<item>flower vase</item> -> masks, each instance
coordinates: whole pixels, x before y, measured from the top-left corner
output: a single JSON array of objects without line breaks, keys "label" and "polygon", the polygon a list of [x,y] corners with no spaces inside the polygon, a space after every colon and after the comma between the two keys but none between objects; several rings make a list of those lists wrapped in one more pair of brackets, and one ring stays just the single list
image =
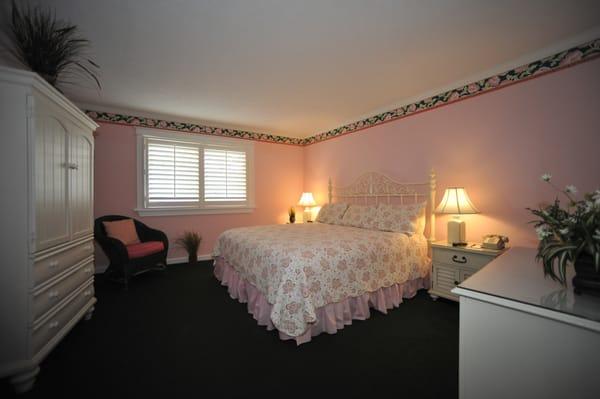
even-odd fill
[{"label": "flower vase", "polygon": [[596,270],[593,258],[587,254],[579,257],[574,264],[575,272],[576,274],[572,281],[575,293],[579,295],[582,294],[588,294],[600,296],[600,272]]}]

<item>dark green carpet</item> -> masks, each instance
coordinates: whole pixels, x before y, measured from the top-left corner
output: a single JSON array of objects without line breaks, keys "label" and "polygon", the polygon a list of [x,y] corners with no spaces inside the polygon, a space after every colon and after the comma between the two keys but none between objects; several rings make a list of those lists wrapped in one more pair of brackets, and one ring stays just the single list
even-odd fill
[{"label": "dark green carpet", "polygon": [[[441,300],[434,303],[424,291],[384,316],[375,310],[368,321],[357,321],[334,335],[321,335],[299,348],[291,341],[280,341],[275,333],[258,326],[243,304],[231,299],[226,290],[213,276],[211,263],[203,262],[199,266],[171,265],[166,273],[153,272],[135,277],[127,293],[98,277],[96,288],[98,301],[93,320],[79,323],[43,363],[34,389],[26,396],[45,397],[57,394],[80,395],[84,397],[140,396],[249,397],[319,397],[329,392],[339,397],[373,397],[380,394],[406,398],[457,398],[458,354],[458,304]],[[12,391],[4,379],[0,392],[1,397]]]}]

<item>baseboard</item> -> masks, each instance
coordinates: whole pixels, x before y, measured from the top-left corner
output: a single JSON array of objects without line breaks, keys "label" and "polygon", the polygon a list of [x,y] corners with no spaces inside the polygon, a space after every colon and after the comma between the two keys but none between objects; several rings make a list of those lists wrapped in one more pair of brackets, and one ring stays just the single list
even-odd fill
[{"label": "baseboard", "polygon": [[[186,263],[189,257],[185,256],[183,257],[173,257],[167,258],[167,265],[175,264]],[[103,263],[95,262],[95,274],[100,274],[105,272],[108,267],[108,263]],[[198,256],[198,260],[201,261],[212,260],[213,258],[212,254],[202,254]]]}]

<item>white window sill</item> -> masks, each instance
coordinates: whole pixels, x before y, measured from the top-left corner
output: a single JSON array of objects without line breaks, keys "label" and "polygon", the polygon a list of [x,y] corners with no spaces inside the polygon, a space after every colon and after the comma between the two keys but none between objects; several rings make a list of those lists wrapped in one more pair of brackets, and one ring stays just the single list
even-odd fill
[{"label": "white window sill", "polygon": [[233,214],[252,213],[256,206],[210,206],[212,207],[194,208],[170,207],[144,208],[135,208],[134,210],[141,216],[167,216],[190,215],[217,214]]}]

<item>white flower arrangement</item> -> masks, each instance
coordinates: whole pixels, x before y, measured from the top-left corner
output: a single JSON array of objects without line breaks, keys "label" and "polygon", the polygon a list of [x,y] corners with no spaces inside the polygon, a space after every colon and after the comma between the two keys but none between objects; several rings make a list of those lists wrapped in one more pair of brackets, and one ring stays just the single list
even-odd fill
[{"label": "white flower arrangement", "polygon": [[541,178],[542,181],[549,182],[551,180],[552,176],[551,174],[547,173],[546,173],[542,175]]},{"label": "white flower arrangement", "polygon": [[[537,258],[543,261],[545,275],[546,274],[566,285],[566,274],[565,269],[568,263],[574,263],[580,256],[590,256],[595,266],[596,272],[600,272],[600,189],[584,194],[583,199],[577,200],[573,197],[578,191],[574,185],[567,185],[562,191],[552,183],[552,174],[546,173],[539,178],[549,184],[568,199],[568,205],[563,208],[558,198],[552,204],[539,209],[526,208],[540,219],[531,222],[535,225],[536,232],[540,241]],[[557,271],[554,266],[558,266]]]}]

